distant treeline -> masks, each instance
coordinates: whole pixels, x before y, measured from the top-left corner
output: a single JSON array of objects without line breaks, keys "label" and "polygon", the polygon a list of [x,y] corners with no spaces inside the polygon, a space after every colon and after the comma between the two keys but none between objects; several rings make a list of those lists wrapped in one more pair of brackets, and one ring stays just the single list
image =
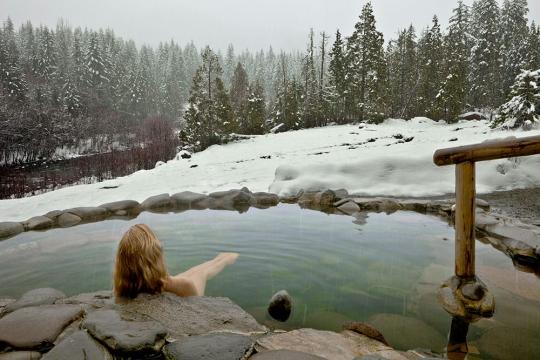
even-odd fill
[{"label": "distant treeline", "polygon": [[540,69],[540,28],[527,20],[528,9],[527,0],[505,0],[500,8],[496,0],[478,0],[470,7],[459,1],[446,29],[442,30],[436,15],[431,26],[418,32],[413,26],[397,31],[397,38],[386,42],[377,28],[371,2],[365,5],[351,35],[343,36],[338,30],[331,43],[328,34],[310,32],[306,52],[275,53],[271,50],[236,54],[231,45],[224,55],[207,47],[200,52],[192,42],[182,47],[174,42],[162,43],[156,49],[120,39],[110,30],[73,29],[62,22],[53,30],[46,27],[34,28],[30,22],[16,30],[8,18],[0,33],[0,161],[25,161],[50,156],[57,147],[93,138],[100,144],[130,138],[145,118],[156,115],[182,129],[181,139],[199,149],[227,140],[231,133],[264,133],[281,124],[280,131],[356,121],[378,122],[388,117],[410,118],[418,115],[454,122],[461,112],[478,109],[496,109],[509,99],[511,86],[521,69]]}]

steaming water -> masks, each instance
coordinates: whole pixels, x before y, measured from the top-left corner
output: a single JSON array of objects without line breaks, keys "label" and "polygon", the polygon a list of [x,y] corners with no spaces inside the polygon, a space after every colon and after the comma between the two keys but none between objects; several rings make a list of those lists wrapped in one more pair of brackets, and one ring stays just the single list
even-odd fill
[{"label": "steaming water", "polygon": [[[18,297],[27,290],[39,287],[55,287],[69,295],[111,288],[111,272],[115,249],[123,232],[134,223],[145,223],[151,226],[163,243],[170,273],[178,273],[211,258],[221,251],[233,251],[241,254],[237,262],[208,283],[207,295],[229,297],[267,326],[288,329],[303,327],[336,330],[347,320],[370,322],[380,329],[391,344],[400,349],[426,348],[441,352],[445,346],[451,319],[436,302],[437,285],[453,274],[453,229],[440,219],[410,212],[398,212],[391,215],[370,213],[367,218],[352,222],[353,218],[300,209],[291,204],[265,210],[251,209],[245,214],[223,211],[193,211],[168,215],[144,213],[134,220],[113,220],[44,232],[28,232],[0,243],[0,296]],[[483,358],[513,358],[518,351],[522,358],[534,358],[539,354],[537,342],[540,337],[540,278],[514,269],[510,259],[491,247],[477,241],[477,268],[480,276],[495,294],[497,306],[495,318],[471,324],[468,336],[470,351]],[[272,293],[285,288],[294,299],[293,313],[288,322],[281,324],[269,319],[266,313],[266,305]]]}]

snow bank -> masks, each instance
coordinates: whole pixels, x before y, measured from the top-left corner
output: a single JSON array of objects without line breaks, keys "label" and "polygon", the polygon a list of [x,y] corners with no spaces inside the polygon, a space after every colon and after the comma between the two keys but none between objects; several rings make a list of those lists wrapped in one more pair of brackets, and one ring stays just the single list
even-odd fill
[{"label": "snow bank", "polygon": [[[29,198],[0,201],[0,221],[20,220],[55,209],[63,209],[78,206],[93,206],[112,201],[130,199],[141,201],[152,195],[190,190],[204,193],[246,186],[253,191],[269,191],[283,195],[294,193],[301,189],[345,188],[350,191],[367,195],[412,196],[440,195],[454,192],[454,166],[437,168],[433,163],[432,156],[436,149],[480,142],[490,139],[512,136],[520,137],[540,134],[540,130],[508,132],[490,129],[486,121],[462,122],[450,125],[421,117],[408,121],[392,119],[378,125],[355,125],[334,126],[258,136],[220,146],[213,146],[188,158],[179,157],[151,170],[142,170],[128,176],[95,184],[73,186]],[[540,155],[514,161],[504,160],[478,163],[477,190],[483,192],[540,186]]]}]

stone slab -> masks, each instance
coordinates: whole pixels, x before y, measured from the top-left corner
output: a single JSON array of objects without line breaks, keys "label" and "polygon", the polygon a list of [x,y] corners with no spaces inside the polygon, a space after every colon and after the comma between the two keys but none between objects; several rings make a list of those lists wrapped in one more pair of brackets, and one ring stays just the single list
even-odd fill
[{"label": "stone slab", "polygon": [[74,333],[60,342],[60,343],[42,357],[42,360],[67,360],[65,359],[74,360],[112,360],[113,358],[106,348],[95,340],[85,331],[80,330]]},{"label": "stone slab", "polygon": [[11,312],[21,308],[34,306],[45,305],[50,305],[56,303],[54,302],[65,297],[64,293],[58,290],[51,288],[40,288],[31,290],[23,294],[20,299],[6,306],[5,311],[7,312]]},{"label": "stone slab", "polygon": [[178,340],[165,346],[163,352],[167,360],[198,360],[202,359],[207,360],[243,360],[246,354],[250,352],[253,346],[253,341],[250,337],[242,335],[230,333],[224,333],[220,334],[213,334],[185,337]]}]

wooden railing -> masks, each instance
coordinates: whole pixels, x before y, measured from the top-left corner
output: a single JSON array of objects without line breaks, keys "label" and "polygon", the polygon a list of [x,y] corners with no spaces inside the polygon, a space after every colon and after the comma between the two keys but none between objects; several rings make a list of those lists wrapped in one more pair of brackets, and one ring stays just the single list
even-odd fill
[{"label": "wooden railing", "polygon": [[471,278],[475,276],[475,205],[476,201],[475,168],[475,162],[512,157],[525,156],[540,154],[540,136],[517,138],[489,141],[477,144],[437,150],[434,154],[433,158],[436,165],[440,166],[456,164],[456,181],[455,190],[456,196],[455,219],[455,275],[464,278]]}]

